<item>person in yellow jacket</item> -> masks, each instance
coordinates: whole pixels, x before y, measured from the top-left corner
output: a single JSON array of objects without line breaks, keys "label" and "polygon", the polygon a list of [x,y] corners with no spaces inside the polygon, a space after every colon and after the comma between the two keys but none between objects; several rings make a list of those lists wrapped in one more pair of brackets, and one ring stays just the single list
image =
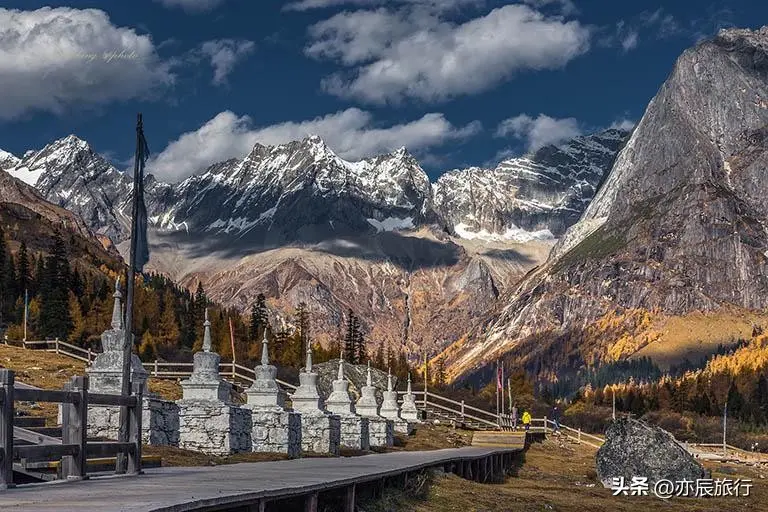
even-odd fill
[{"label": "person in yellow jacket", "polygon": [[528,431],[530,427],[531,421],[531,416],[529,412],[528,411],[524,411],[522,417],[522,422],[525,430]]}]

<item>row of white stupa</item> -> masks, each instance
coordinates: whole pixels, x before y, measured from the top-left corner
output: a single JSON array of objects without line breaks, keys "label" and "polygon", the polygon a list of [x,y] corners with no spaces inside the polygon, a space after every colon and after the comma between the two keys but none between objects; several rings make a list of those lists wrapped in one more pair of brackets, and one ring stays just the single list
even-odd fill
[{"label": "row of white stupa", "polygon": [[[323,401],[317,386],[318,374],[313,371],[311,350],[307,348],[305,369],[299,374],[300,385],[291,396],[292,409],[286,409],[286,395],[276,381],[277,368],[269,362],[268,341],[265,334],[262,344],[261,364],[256,366],[254,383],[246,390],[247,404],[237,405],[231,402],[232,384],[223,379],[219,372],[220,356],[212,351],[211,326],[206,310],[202,351],[194,354],[192,375],[181,383],[183,394],[182,400],[170,401],[148,394],[146,385],[148,374],[135,353],[131,358],[131,380],[144,390],[143,439],[149,444],[174,446],[214,454],[225,454],[249,451],[286,453],[290,456],[299,456],[302,451],[338,454],[340,446],[358,449],[391,446],[395,432],[411,433],[419,415],[409,379],[401,408],[398,404],[398,393],[393,390],[391,373],[381,406],[376,399],[377,388],[372,385],[370,363],[368,369],[366,386],[362,387],[360,399],[353,403],[341,360],[331,395]],[[122,319],[121,294],[118,285],[114,294],[112,328],[102,334],[103,353],[99,354],[87,370],[93,392],[120,393],[122,379],[123,343],[125,335]],[[118,407],[89,407],[88,435],[110,438],[115,437],[119,428]]]},{"label": "row of white stupa", "polygon": [[[354,403],[349,392],[349,383],[344,375],[344,362],[340,359],[337,379],[332,382],[333,391],[324,401],[318,390],[318,375],[313,369],[311,348],[307,347],[305,368],[299,375],[300,384],[291,397],[292,411],[285,408],[285,394],[276,381],[277,368],[270,364],[268,342],[265,332],[262,344],[261,364],[256,366],[254,383],[246,390],[247,403],[243,406],[251,411],[251,447],[253,451],[275,451],[275,443],[270,437],[281,440],[279,451],[293,452],[289,446],[283,448],[281,443],[296,444],[290,438],[291,425],[297,423],[290,416],[300,414],[301,434],[300,446],[303,451],[338,453],[339,447],[362,449],[392,446],[394,432],[411,433],[414,423],[418,422],[418,413],[409,377],[402,407],[398,404],[398,393],[393,389],[391,373],[388,373],[388,384],[380,406],[376,397],[377,389],[372,383],[370,361],[368,365],[366,385],[362,387],[359,399]],[[190,401],[192,409],[200,407],[199,401],[228,402],[232,385],[219,376],[219,355],[212,351],[210,325],[206,310],[203,350],[194,355],[193,372],[189,380],[182,382],[183,399],[179,402],[181,421],[183,427],[186,402]],[[182,427],[180,446],[185,446],[185,433]],[[198,443],[197,435],[193,432],[194,444]]]}]

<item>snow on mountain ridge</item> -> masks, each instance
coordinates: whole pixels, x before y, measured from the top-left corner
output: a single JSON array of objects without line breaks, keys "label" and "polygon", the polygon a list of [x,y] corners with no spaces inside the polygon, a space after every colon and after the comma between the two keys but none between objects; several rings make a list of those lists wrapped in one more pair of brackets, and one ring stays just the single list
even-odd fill
[{"label": "snow on mountain ridge", "polygon": [[[612,165],[615,158],[628,133],[618,129],[610,129],[593,135],[577,137],[563,144],[543,147],[534,153],[502,161],[493,169],[472,168],[451,171],[442,175],[433,186],[435,208],[459,236],[477,238],[538,238],[546,232],[555,237],[561,236],[569,226],[576,222]],[[519,236],[517,229],[529,234]]]}]

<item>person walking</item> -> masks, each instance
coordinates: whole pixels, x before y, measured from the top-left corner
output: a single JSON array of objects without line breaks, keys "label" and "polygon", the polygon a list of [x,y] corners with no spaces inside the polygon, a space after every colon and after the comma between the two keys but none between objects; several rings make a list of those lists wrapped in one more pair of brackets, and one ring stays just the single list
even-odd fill
[{"label": "person walking", "polygon": [[525,431],[529,431],[531,422],[531,417],[530,413],[526,410],[525,412],[524,410],[522,417],[522,421]]},{"label": "person walking", "polygon": [[560,411],[557,405],[555,405],[552,410],[552,417],[554,424],[554,433],[560,434]]},{"label": "person walking", "polygon": [[513,430],[516,431],[517,430],[518,416],[518,409],[516,403],[515,403],[512,408],[511,413],[513,426]]}]

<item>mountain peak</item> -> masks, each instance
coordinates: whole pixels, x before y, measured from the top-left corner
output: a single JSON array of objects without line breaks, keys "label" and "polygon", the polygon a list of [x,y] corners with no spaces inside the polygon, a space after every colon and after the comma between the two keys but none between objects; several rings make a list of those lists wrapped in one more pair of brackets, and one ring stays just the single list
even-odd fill
[{"label": "mountain peak", "polygon": [[65,137],[57,140],[50,144],[48,146],[65,146],[71,149],[76,150],[91,150],[90,146],[87,141],[84,140],[73,134],[70,134]]},{"label": "mountain peak", "polygon": [[0,170],[10,169],[16,166],[20,161],[20,159],[11,153],[5,151],[0,148]]}]

